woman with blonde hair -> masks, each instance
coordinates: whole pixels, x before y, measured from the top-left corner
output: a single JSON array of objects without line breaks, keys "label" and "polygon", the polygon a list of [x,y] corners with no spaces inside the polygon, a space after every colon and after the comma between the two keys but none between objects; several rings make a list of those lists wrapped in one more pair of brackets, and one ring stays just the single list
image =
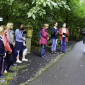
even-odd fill
[{"label": "woman with blonde hair", "polygon": [[[3,29],[4,28],[0,27],[0,78],[4,78],[6,76],[3,76],[2,71],[4,67],[2,69],[2,64],[3,60],[6,56],[6,53],[3,41]],[[2,82],[1,79],[0,81]]]},{"label": "woman with blonde hair", "polygon": [[49,39],[48,35],[48,31],[47,30],[49,26],[48,24],[44,24],[44,25],[41,31],[41,37],[39,43],[40,45],[41,43],[41,57],[44,58],[46,57],[45,52],[46,45],[48,44],[47,40]]},{"label": "woman with blonde hair", "polygon": [[12,44],[14,48],[15,46],[14,36],[13,33],[14,33],[13,30],[13,23],[7,23],[7,27],[6,25],[7,31],[7,36],[9,44]]},{"label": "woman with blonde hair", "polygon": [[13,72],[13,71],[9,69],[13,62],[12,50],[9,44],[7,36],[7,31],[8,31],[6,27],[4,26],[2,26],[4,30],[3,35],[3,41],[5,49],[7,52],[6,51],[7,55],[5,59],[5,70],[6,68],[5,72]]},{"label": "woman with blonde hair", "polygon": [[8,22],[6,26],[7,28],[7,38],[10,46],[12,50],[13,56],[13,66],[16,66],[18,64],[15,64],[16,58],[18,54],[16,50],[15,45],[14,34],[13,27],[13,23],[9,22],[9,24]]}]

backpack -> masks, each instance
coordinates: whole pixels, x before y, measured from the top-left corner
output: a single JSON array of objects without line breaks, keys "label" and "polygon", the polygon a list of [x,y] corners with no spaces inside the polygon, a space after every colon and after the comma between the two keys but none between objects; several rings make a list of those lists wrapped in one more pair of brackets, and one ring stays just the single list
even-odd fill
[{"label": "backpack", "polygon": [[38,37],[41,38],[41,30],[38,34]]}]

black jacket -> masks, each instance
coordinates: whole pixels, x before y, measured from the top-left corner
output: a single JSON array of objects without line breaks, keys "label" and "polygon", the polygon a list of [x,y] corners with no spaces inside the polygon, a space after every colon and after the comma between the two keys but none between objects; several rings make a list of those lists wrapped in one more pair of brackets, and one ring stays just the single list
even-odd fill
[{"label": "black jacket", "polygon": [[83,44],[85,44],[85,27],[82,32],[83,36]]},{"label": "black jacket", "polygon": [[51,29],[51,38],[58,39],[58,35],[59,31],[58,28],[56,30],[53,26]]},{"label": "black jacket", "polygon": [[4,56],[6,51],[5,50],[2,37],[0,35],[0,56]]}]

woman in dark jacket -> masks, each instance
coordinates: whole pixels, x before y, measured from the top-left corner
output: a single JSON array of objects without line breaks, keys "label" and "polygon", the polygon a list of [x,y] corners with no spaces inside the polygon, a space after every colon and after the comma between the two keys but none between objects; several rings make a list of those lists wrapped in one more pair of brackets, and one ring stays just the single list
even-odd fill
[{"label": "woman in dark jacket", "polygon": [[59,31],[57,25],[58,27],[58,23],[56,22],[55,22],[53,27],[51,29],[51,37],[52,41],[51,50],[52,53],[56,53],[56,48],[58,37],[58,35]]},{"label": "woman in dark jacket", "polygon": [[85,27],[82,32],[83,36],[83,54],[85,54]]}]

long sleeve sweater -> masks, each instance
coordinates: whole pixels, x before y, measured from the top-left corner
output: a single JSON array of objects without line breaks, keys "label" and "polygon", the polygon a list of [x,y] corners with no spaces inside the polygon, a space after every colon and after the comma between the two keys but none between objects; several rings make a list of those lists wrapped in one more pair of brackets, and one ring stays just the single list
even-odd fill
[{"label": "long sleeve sweater", "polygon": [[59,31],[57,27],[56,30],[53,26],[51,29],[51,38],[58,39],[58,35]]},{"label": "long sleeve sweater", "polygon": [[18,29],[16,29],[15,33],[16,41],[19,42],[23,42],[23,37],[24,39],[23,35],[23,31]]}]

